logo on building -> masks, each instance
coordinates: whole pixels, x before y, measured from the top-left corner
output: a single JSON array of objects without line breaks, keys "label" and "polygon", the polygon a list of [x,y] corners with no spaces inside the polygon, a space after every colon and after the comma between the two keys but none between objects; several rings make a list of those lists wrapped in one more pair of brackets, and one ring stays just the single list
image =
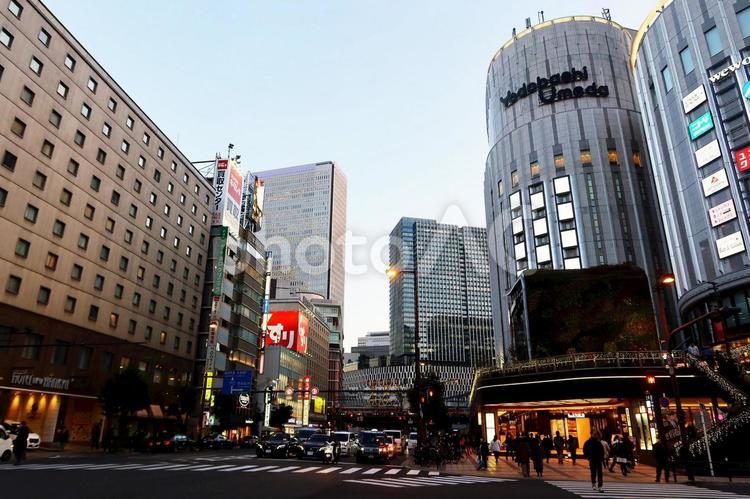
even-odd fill
[{"label": "logo on building", "polygon": [[610,94],[607,85],[598,86],[595,82],[585,87],[577,86],[570,88],[557,89],[557,85],[588,81],[588,72],[585,65],[582,70],[578,70],[574,67],[567,71],[551,75],[545,78],[537,77],[535,81],[525,83],[515,92],[508,90],[506,96],[499,98],[506,108],[510,107],[520,99],[537,93],[541,104],[550,104],[554,102],[583,97],[606,97]]},{"label": "logo on building", "polygon": [[738,71],[741,67],[745,66],[750,65],[750,55],[738,62],[733,62],[729,65],[718,72],[714,74],[709,76],[709,80],[713,83],[717,83],[726,77],[731,73]]},{"label": "logo on building", "polygon": [[714,125],[711,113],[708,111],[699,117],[688,125],[689,133],[691,140],[694,140],[700,137],[714,128]]},{"label": "logo on building", "polygon": [[307,353],[308,333],[308,320],[306,316],[298,311],[273,311],[268,314],[268,319],[265,330],[266,346],[272,346],[277,345],[282,346],[290,350],[303,354]]}]

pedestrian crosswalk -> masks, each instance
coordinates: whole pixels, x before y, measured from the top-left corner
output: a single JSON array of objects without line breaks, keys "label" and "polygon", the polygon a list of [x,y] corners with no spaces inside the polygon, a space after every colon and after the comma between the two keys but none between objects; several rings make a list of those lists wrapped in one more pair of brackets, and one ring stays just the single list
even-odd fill
[{"label": "pedestrian crosswalk", "polygon": [[576,481],[546,481],[550,484],[583,498],[599,498],[604,499],[608,498],[627,499],[631,498],[636,499],[652,498],[667,499],[733,499],[750,498],[749,496],[729,492],[682,484],[651,483],[649,484],[630,482],[604,483],[603,492],[592,489],[590,482]]},{"label": "pedestrian crosswalk", "polygon": [[398,477],[387,476],[387,473],[381,477],[375,478],[361,478],[345,479],[344,482],[364,486],[388,488],[405,488],[430,487],[456,485],[465,485],[508,482],[513,482],[513,479],[506,479],[486,477],[461,475],[451,476],[446,475],[420,476],[409,475]]}]

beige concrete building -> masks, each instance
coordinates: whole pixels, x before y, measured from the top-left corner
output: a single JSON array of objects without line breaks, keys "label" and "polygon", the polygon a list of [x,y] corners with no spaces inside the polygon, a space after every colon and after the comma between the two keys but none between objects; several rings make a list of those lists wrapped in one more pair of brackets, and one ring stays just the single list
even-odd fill
[{"label": "beige concrete building", "polygon": [[[101,416],[95,402],[102,383],[121,367],[137,365],[151,385],[154,406],[166,406],[175,387],[191,378],[214,190],[170,140],[40,1],[30,0],[5,0],[0,9],[0,235],[0,342],[13,348],[0,348],[0,418],[25,420],[48,441],[57,425],[66,424],[73,440],[88,440],[90,424]],[[153,407],[148,416],[159,416],[160,407]]]}]

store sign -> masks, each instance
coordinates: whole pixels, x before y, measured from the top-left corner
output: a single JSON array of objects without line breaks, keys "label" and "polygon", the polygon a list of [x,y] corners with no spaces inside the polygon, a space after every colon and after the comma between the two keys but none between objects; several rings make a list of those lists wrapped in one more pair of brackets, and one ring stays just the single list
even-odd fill
[{"label": "store sign", "polygon": [[712,227],[716,227],[728,221],[735,219],[737,215],[734,203],[731,199],[710,209],[709,214]]},{"label": "store sign", "polygon": [[250,402],[250,395],[247,393],[240,393],[238,397],[238,403],[241,408],[246,408],[249,406]]},{"label": "store sign", "polygon": [[723,168],[701,181],[704,194],[706,198],[721,190],[729,186],[726,172]]},{"label": "store sign", "polygon": [[569,88],[558,89],[557,85],[588,81],[588,67],[584,66],[580,71],[574,67],[569,70],[546,77],[537,77],[535,81],[525,83],[515,92],[508,90],[505,97],[498,97],[507,109],[523,98],[537,93],[541,104],[548,104],[559,101],[584,97],[607,97],[610,93],[607,85],[598,85],[594,82],[587,86],[576,86]]},{"label": "store sign", "polygon": [[694,140],[698,138],[713,129],[714,125],[711,113],[708,111],[699,117],[688,125],[690,138]]},{"label": "store sign", "polygon": [[224,269],[226,254],[226,248],[228,233],[228,228],[223,226],[220,228],[220,238],[218,242],[217,255],[215,260],[212,292],[212,296],[216,297],[221,296],[224,277]]},{"label": "store sign", "polygon": [[728,236],[716,240],[716,244],[719,258],[726,258],[730,256],[745,251],[745,246],[741,232],[738,231]]},{"label": "store sign", "polygon": [[584,413],[577,412],[575,413],[569,413],[567,414],[567,418],[572,419],[581,419],[586,417]]},{"label": "store sign", "polygon": [[226,225],[233,234],[239,233],[239,219],[241,210],[242,200],[243,177],[239,171],[235,160],[217,159],[215,165],[213,182],[216,195],[215,194],[214,208],[212,218],[212,225]]},{"label": "store sign", "polygon": [[683,108],[685,113],[687,113],[691,111],[707,100],[705,89],[703,83],[700,86],[691,92],[682,99]]},{"label": "store sign", "polygon": [[230,371],[228,370],[224,372],[222,384],[222,393],[228,395],[252,391],[252,371],[248,370],[244,371]]},{"label": "store sign", "polygon": [[721,157],[721,150],[717,139],[695,151],[695,157],[699,168],[703,167],[717,158]]},{"label": "store sign", "polygon": [[745,83],[742,88],[742,94],[746,99],[750,99],[750,81],[749,81]]},{"label": "store sign", "polygon": [[24,372],[17,372],[13,371],[11,375],[11,384],[15,385],[32,387],[37,388],[53,390],[69,390],[71,381],[70,379],[47,376],[43,377]]},{"label": "store sign", "polygon": [[735,157],[735,161],[738,172],[742,173],[750,169],[750,147],[746,147],[734,152]]},{"label": "store sign", "polygon": [[742,67],[750,64],[750,55],[738,62],[731,61],[733,62],[721,70],[714,74],[709,76],[710,81],[713,83],[717,83],[728,75],[737,71]]},{"label": "store sign", "polygon": [[307,353],[308,329],[308,320],[306,316],[298,311],[273,311],[268,314],[268,319],[265,330],[266,344],[268,346],[279,345],[296,352],[303,354]]}]

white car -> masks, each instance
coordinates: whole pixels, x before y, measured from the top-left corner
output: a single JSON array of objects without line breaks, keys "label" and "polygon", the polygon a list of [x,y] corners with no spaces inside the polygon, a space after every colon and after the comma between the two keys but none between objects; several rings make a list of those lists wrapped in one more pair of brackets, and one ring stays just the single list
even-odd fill
[{"label": "white car", "polygon": [[337,431],[332,434],[333,438],[340,444],[341,456],[349,456],[356,455],[357,450],[356,437],[354,433],[347,431]]},{"label": "white car", "polygon": [[[16,421],[9,421],[5,420],[1,425],[5,427],[6,431],[10,433],[10,439],[15,440],[17,433],[18,429],[20,426],[20,422]],[[27,450],[36,449],[40,447],[41,440],[39,434],[29,431],[29,435],[27,441]]]},{"label": "white car", "polygon": [[0,426],[0,461],[5,462],[10,460],[12,456],[12,441],[9,434],[1,424]]},{"label": "white car", "polygon": [[407,450],[411,453],[416,449],[417,443],[417,439],[418,435],[417,432],[411,432],[408,437]]}]

